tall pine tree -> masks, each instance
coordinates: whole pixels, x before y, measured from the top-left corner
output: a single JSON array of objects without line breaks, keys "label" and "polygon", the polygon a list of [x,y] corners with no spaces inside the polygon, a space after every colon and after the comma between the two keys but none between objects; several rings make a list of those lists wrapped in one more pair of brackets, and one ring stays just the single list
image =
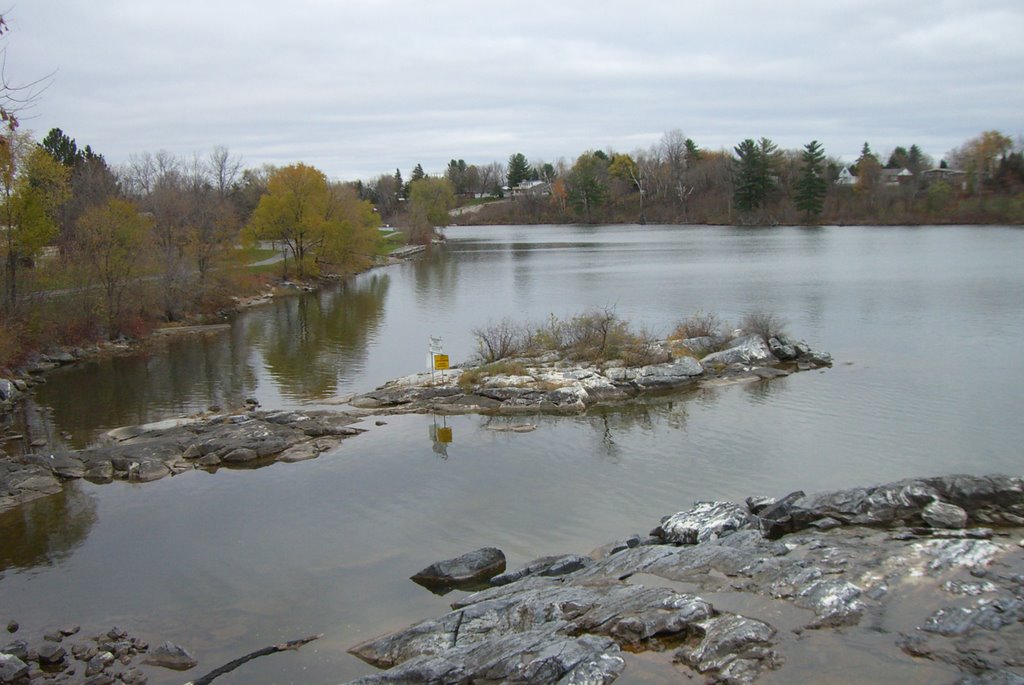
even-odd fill
[{"label": "tall pine tree", "polygon": [[824,200],[827,190],[827,182],[825,176],[825,155],[822,147],[815,139],[805,146],[801,156],[803,164],[796,186],[795,204],[798,210],[803,212],[807,221],[815,219],[821,215],[824,207]]},{"label": "tall pine tree", "polygon": [[532,171],[526,157],[521,153],[516,153],[510,156],[507,173],[507,183],[510,188],[514,188],[524,182],[531,179]]}]

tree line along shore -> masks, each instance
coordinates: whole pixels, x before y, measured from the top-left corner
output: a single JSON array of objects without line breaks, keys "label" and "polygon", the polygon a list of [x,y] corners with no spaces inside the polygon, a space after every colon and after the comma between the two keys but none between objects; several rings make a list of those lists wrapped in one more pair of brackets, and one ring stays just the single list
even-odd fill
[{"label": "tree line along shore", "polygon": [[396,245],[430,242],[436,226],[452,223],[698,223],[735,225],[1013,223],[1024,221],[1024,159],[1021,144],[997,131],[984,131],[936,163],[915,145],[895,148],[887,157],[876,155],[866,142],[857,162],[848,165],[830,157],[816,140],[799,150],[781,150],[768,138],[742,140],[733,150],[706,151],[679,131],[667,132],[657,144],[630,154],[598,150],[585,151],[574,161],[542,162],[515,152],[506,162],[477,165],[453,159],[442,174],[429,175],[417,164],[406,182],[399,170],[365,181],[339,182],[306,163],[246,168],[241,158],[222,145],[185,159],[165,152],[135,154],[122,166],[110,166],[102,154],[55,128],[38,141],[11,116],[0,135],[0,367],[10,370],[40,352],[118,339],[141,339],[160,325],[220,321],[241,297],[261,292],[280,280],[345,276],[379,263]]}]

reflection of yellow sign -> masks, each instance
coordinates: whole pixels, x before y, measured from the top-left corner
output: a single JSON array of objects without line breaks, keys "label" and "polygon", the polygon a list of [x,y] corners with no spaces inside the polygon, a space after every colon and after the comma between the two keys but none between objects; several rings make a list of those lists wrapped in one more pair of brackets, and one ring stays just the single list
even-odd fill
[{"label": "reflection of yellow sign", "polygon": [[433,356],[434,362],[434,368],[437,370],[444,370],[449,369],[449,359],[448,355],[444,354],[436,354]]},{"label": "reflection of yellow sign", "polygon": [[453,432],[451,427],[438,427],[436,431],[436,441],[440,443],[451,443],[453,439]]}]

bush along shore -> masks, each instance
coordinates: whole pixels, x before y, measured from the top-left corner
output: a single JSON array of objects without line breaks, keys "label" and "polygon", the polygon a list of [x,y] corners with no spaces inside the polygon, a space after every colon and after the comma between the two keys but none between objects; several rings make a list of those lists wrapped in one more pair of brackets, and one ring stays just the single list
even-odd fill
[{"label": "bush along shore", "polygon": [[798,491],[781,498],[749,497],[744,503],[704,502],[665,517],[648,535],[634,534],[583,555],[546,556],[508,572],[500,549],[486,548],[432,564],[412,578],[432,590],[471,589],[480,591],[458,597],[449,612],[352,647],[351,653],[383,671],[352,681],[356,684],[500,682],[571,685],[611,683],[628,668],[625,652],[661,652],[665,681],[684,677],[710,683],[749,684],[776,670],[771,682],[930,682],[968,685],[1024,683],[1024,478],[1001,476],[945,476],[811,495]]},{"label": "bush along shore", "polygon": [[441,373],[421,373],[397,379],[351,400],[354,407],[394,413],[410,412],[523,414],[536,413],[580,413],[595,405],[625,403],[649,393],[673,391],[697,386],[760,380],[788,376],[790,372],[832,366],[832,357],[784,334],[780,319],[770,314],[749,314],[738,330],[723,332],[716,316],[699,314],[679,325],[671,337],[660,341],[642,332],[636,333],[611,310],[594,310],[562,322],[554,318],[539,326],[520,326],[507,321],[476,331],[480,348],[475,363]]}]

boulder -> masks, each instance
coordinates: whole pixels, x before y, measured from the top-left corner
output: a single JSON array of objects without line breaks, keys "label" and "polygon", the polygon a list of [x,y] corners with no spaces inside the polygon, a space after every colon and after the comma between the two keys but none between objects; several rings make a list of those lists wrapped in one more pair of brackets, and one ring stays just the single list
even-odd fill
[{"label": "boulder", "polygon": [[784,336],[776,336],[770,338],[768,341],[769,350],[779,359],[783,361],[789,361],[797,359],[800,354],[794,345],[787,340]]},{"label": "boulder", "polygon": [[13,382],[7,379],[0,378],[0,402],[5,402],[13,400],[17,392],[16,388]]},{"label": "boulder", "polygon": [[696,544],[723,537],[741,529],[755,527],[755,522],[745,508],[734,503],[717,501],[715,502],[699,502],[689,510],[677,513],[665,519],[653,534],[666,542],[676,544]]},{"label": "boulder", "polygon": [[773,363],[778,361],[766,342],[761,336],[751,335],[731,341],[726,349],[705,356],[701,361],[704,367],[737,364],[747,365]]},{"label": "boulder", "polygon": [[39,645],[37,649],[37,658],[40,665],[54,665],[61,664],[66,658],[66,651],[60,644],[47,641]]},{"label": "boulder", "polygon": [[413,581],[429,589],[449,589],[454,587],[486,583],[505,570],[506,560],[502,551],[496,548],[487,547],[478,549],[455,558],[435,562],[410,577]]},{"label": "boulder", "polygon": [[[738,615],[724,615],[714,617],[696,624],[696,629],[704,638],[694,647],[684,647],[675,652],[675,658],[703,674],[718,673],[724,676],[720,681],[728,682],[752,680],[763,671],[774,667],[780,659],[771,646],[777,630],[764,622]],[[739,671],[743,672],[744,678],[738,678]]]},{"label": "boulder", "polygon": [[151,650],[143,662],[147,664],[180,671],[187,670],[196,666],[197,662],[193,655],[185,648],[168,641]]},{"label": "boulder", "polygon": [[921,515],[925,522],[933,528],[960,529],[965,529],[969,518],[967,512],[959,506],[936,500],[926,506],[922,511]]},{"label": "boulder", "polygon": [[5,653],[0,653],[0,683],[13,683],[28,676],[29,671],[29,667],[23,660],[16,656]]}]

